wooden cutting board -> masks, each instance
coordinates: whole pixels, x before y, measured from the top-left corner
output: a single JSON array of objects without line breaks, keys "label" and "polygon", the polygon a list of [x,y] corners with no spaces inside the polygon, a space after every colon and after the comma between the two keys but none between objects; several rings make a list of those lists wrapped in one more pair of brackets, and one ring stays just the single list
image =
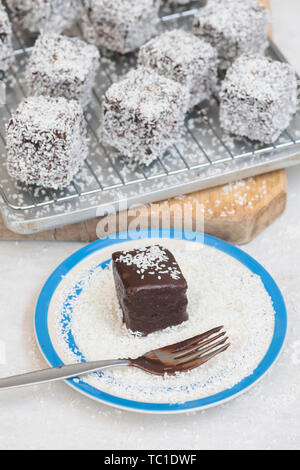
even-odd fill
[{"label": "wooden cutting board", "polygon": [[[286,175],[284,169],[224,186],[196,192],[186,196],[143,207],[134,215],[130,214],[127,219],[131,227],[137,218],[141,227],[147,227],[150,221],[156,225],[161,225],[162,220],[171,215],[172,225],[179,227],[183,216],[190,216],[192,229],[199,227],[199,219],[203,220],[205,232],[237,244],[247,243],[277,218],[285,209],[287,196]],[[0,217],[0,240],[19,240],[23,239],[44,240],[57,240],[91,242],[102,236],[113,233],[118,228],[121,216],[128,215],[123,213],[116,217],[110,216],[103,220],[95,219],[30,236],[20,236],[9,231],[4,225]],[[258,0],[269,8],[269,0]]]}]

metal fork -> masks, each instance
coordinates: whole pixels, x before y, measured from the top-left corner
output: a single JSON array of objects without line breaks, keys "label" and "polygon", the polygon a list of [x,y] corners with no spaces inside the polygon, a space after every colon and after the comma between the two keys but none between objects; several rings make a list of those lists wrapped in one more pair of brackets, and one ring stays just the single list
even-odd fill
[{"label": "metal fork", "polygon": [[227,350],[230,345],[227,341],[226,333],[221,331],[225,327],[221,326],[202,334],[181,342],[155,350],[151,351],[136,359],[114,360],[108,360],[84,363],[80,363],[52,368],[26,374],[0,379],[0,390],[8,390],[32,385],[58,381],[81,376],[90,373],[113,367],[128,366],[136,367],[149,373],[162,376],[166,374],[170,375],[191,370],[200,366],[207,362],[219,354]]}]

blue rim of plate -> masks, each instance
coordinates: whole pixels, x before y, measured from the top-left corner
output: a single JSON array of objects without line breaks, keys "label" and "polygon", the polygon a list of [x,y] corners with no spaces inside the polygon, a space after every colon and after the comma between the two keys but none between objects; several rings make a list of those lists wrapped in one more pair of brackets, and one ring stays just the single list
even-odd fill
[{"label": "blue rim of plate", "polygon": [[[264,267],[248,254],[233,245],[214,237],[189,231],[173,229],[169,230],[160,229],[158,230],[139,230],[139,239],[149,239],[153,238],[170,239],[199,242],[228,254],[243,264],[252,272],[260,277],[268,294],[271,298],[275,312],[275,323],[273,339],[267,353],[252,374],[246,377],[233,387],[208,397],[176,404],[162,403],[148,403],[124,399],[101,391],[84,382],[69,378],[66,382],[78,391],[91,398],[111,406],[137,412],[152,413],[177,413],[203,409],[222,404],[240,395],[250,388],[262,378],[276,361],[282,349],[285,340],[287,329],[287,314],[284,299],[276,283]],[[35,331],[38,344],[42,353],[49,364],[54,367],[65,365],[57,353],[51,340],[48,328],[48,310],[53,296],[63,277],[67,275],[77,264],[89,256],[107,247],[136,239],[136,232],[129,231],[87,245],[66,259],[52,274],[44,286],[38,300],[35,315]]]}]

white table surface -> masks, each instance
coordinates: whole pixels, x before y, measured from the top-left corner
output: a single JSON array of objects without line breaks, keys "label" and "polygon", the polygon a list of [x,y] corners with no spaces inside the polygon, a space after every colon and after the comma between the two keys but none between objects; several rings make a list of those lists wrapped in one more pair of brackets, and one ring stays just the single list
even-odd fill
[{"label": "white table surface", "polygon": [[[288,207],[283,216],[245,248],[273,274],[286,299],[289,317],[289,332],[285,349],[277,365],[260,384],[246,394],[223,406],[206,411],[174,416],[154,416],[134,414],[105,407],[82,396],[63,383],[40,386],[25,390],[0,393],[0,449],[78,449],[222,449],[300,449],[300,443],[300,216],[300,166],[288,170]],[[6,364],[0,364],[0,377],[44,367],[45,363],[36,346],[33,331],[34,307],[41,288],[53,269],[69,255],[83,245],[78,243],[42,242],[0,242],[0,355],[4,343],[6,351]],[[300,9],[300,0],[272,0],[275,39],[289,59],[300,70],[300,59],[299,55],[300,35],[299,25]]]}]

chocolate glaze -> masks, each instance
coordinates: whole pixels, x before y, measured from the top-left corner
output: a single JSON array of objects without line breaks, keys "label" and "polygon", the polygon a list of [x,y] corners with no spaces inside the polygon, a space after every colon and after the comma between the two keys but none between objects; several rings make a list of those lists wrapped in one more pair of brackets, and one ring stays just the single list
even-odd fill
[{"label": "chocolate glaze", "polygon": [[124,322],[129,330],[146,335],[156,331],[180,324],[188,319],[187,308],[187,283],[174,257],[170,251],[158,246],[126,252],[118,252],[113,254],[113,270],[117,294],[123,313]]}]

